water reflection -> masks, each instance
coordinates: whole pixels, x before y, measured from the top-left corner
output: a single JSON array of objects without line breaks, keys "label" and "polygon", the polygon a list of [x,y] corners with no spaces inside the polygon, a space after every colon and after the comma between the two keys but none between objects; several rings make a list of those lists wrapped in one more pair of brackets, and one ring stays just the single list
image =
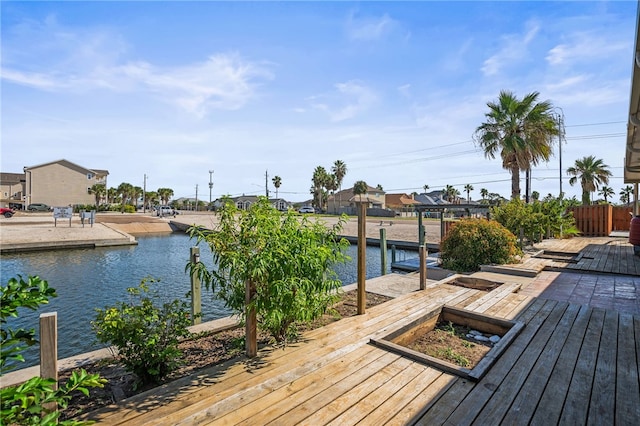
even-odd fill
[{"label": "water reflection", "polygon": [[[39,314],[47,312],[58,312],[58,357],[63,358],[101,348],[90,328],[90,321],[95,318],[95,310],[127,299],[126,288],[137,286],[143,278],[152,277],[160,280],[156,287],[167,301],[184,297],[190,288],[190,279],[185,270],[191,248],[196,242],[184,234],[176,233],[171,235],[139,236],[137,246],[40,252],[2,255],[0,265],[0,277],[4,285],[10,277],[36,275],[48,281],[50,286],[56,289],[58,296],[37,311],[21,310],[19,317],[8,320],[9,327],[37,328]],[[210,291],[203,290],[202,307],[204,322],[231,314],[221,301],[213,299]],[[337,265],[335,270],[344,285],[357,281],[356,261],[357,247],[351,246],[348,251],[351,261],[344,265]],[[367,278],[372,278],[380,275],[379,248],[367,247]],[[26,362],[19,364],[20,368],[38,363],[38,347],[32,347],[24,354]],[[201,260],[209,266],[213,266],[211,251],[206,245],[200,245]]]}]

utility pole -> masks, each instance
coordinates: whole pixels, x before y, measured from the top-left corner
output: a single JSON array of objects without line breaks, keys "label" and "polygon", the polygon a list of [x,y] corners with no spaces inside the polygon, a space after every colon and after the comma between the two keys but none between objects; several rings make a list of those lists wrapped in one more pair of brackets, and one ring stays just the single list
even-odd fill
[{"label": "utility pole", "polygon": [[562,156],[562,144],[565,139],[565,135],[564,114],[562,108],[556,107],[560,112],[556,115],[557,125],[558,125],[559,153],[559,197],[563,199],[562,179],[563,181]]},{"label": "utility pole", "polygon": [[147,176],[148,175],[144,174],[143,185],[143,213],[146,213],[146,184]]},{"label": "utility pole", "polygon": [[195,211],[198,211],[198,186],[196,183],[195,190]]},{"label": "utility pole", "polygon": [[266,170],[265,173],[265,194],[268,200],[269,196],[268,181],[268,170]]},{"label": "utility pole", "polygon": [[209,186],[209,208],[211,208],[212,200],[212,187],[213,189],[212,175],[214,172],[213,170],[209,170],[210,177]]}]

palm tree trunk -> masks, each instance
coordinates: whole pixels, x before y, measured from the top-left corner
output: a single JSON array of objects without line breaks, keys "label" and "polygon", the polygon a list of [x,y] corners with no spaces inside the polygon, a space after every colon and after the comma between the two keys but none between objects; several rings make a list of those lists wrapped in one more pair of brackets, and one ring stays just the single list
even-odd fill
[{"label": "palm tree trunk", "polygon": [[520,192],[519,170],[520,172],[518,165],[516,164],[516,165],[511,167],[512,181],[512,199],[520,199]]}]

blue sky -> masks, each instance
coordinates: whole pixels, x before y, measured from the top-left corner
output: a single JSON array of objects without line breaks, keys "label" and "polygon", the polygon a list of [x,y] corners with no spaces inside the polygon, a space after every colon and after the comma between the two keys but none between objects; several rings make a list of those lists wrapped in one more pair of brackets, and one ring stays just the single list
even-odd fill
[{"label": "blue sky", "polygon": [[[624,185],[622,175],[637,6],[635,1],[585,2],[27,2],[4,1],[1,5],[2,88],[1,97],[1,171],[8,172],[64,158],[84,167],[109,170],[109,187],[125,182],[141,187],[146,173],[148,191],[169,186],[177,197],[195,197],[209,201],[209,170],[213,170],[213,195],[264,194],[265,175],[281,177],[279,195],[293,201],[308,200],[314,167],[330,169],[335,160],[344,160],[348,169],[343,188],[363,179],[371,186],[382,185],[387,192],[421,192],[425,184],[436,190],[451,184],[461,192],[466,184],[474,185],[473,198],[480,199],[480,188],[510,196],[510,176],[498,159],[488,160],[471,139],[476,127],[483,122],[487,102],[495,100],[503,88],[521,97],[532,91],[540,92],[540,100],[549,100],[564,113],[567,139],[562,148],[562,169],[588,154],[604,160],[614,175],[609,184],[617,194]],[[542,194],[559,194],[560,160],[557,145],[553,159],[533,170],[532,189]],[[563,172],[563,192],[579,198],[580,186],[571,187]]]}]

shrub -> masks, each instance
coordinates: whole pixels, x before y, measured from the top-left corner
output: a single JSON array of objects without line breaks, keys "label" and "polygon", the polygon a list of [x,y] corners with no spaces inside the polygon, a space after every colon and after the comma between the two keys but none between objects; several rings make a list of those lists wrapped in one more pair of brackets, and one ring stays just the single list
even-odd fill
[{"label": "shrub", "polygon": [[572,214],[566,208],[571,205],[572,201],[547,197],[542,202],[538,201],[528,204],[516,199],[499,206],[491,208],[491,216],[518,237],[522,231],[523,236],[531,243],[540,242],[545,235],[556,237],[571,235],[576,235],[578,231]]},{"label": "shrub", "polygon": [[[240,316],[245,319],[248,309],[255,309],[258,326],[269,333],[279,342],[284,342],[296,333],[296,323],[308,323],[321,316],[336,299],[336,293],[342,285],[331,268],[333,264],[346,260],[345,250],[348,245],[346,240],[337,238],[337,234],[343,223],[343,218],[334,228],[329,229],[322,223],[299,217],[293,210],[283,213],[272,207],[266,197],[262,197],[246,211],[240,211],[228,199],[218,213],[220,220],[213,233],[196,227],[190,229],[190,237],[206,241],[210,246],[217,267],[210,271],[201,263],[187,265],[192,271],[197,273],[203,283]],[[248,306],[245,302],[245,288],[248,283],[254,293]]]},{"label": "shrub", "polygon": [[[88,396],[88,387],[103,387],[106,381],[97,374],[89,375],[85,370],[73,371],[68,381],[60,385],[59,389],[54,390],[55,379],[35,377],[20,385],[6,387],[0,390],[0,424],[15,425],[48,425],[52,424],[71,425],[91,424],[92,422],[63,421],[58,423],[59,413],[67,407],[73,392],[78,391]],[[48,298],[56,296],[55,290],[49,287],[47,281],[29,275],[27,282],[19,276],[9,280],[6,287],[0,287],[0,321],[2,325],[0,347],[2,372],[10,370],[11,366],[6,365],[8,360],[25,361],[20,353],[27,345],[35,344],[35,330],[14,330],[5,328],[7,317],[18,317],[18,308],[37,309],[39,305],[48,303]]]},{"label": "shrub", "polygon": [[502,264],[515,261],[517,255],[521,254],[521,250],[517,246],[516,237],[508,230],[497,222],[492,220],[470,218],[461,220],[453,225],[441,244],[441,258],[443,267],[457,271],[478,271],[481,264]]},{"label": "shrub", "polygon": [[177,368],[182,354],[178,347],[179,340],[190,335],[187,328],[190,324],[189,312],[190,308],[186,302],[178,300],[163,303],[161,307],[153,303],[160,298],[156,293],[150,293],[148,282],[152,284],[156,280],[144,279],[138,288],[127,288],[131,298],[130,303],[118,302],[115,306],[98,309],[96,319],[91,324],[99,341],[115,346],[117,350],[116,357],[128,371],[134,372],[142,384],[157,383]]}]

